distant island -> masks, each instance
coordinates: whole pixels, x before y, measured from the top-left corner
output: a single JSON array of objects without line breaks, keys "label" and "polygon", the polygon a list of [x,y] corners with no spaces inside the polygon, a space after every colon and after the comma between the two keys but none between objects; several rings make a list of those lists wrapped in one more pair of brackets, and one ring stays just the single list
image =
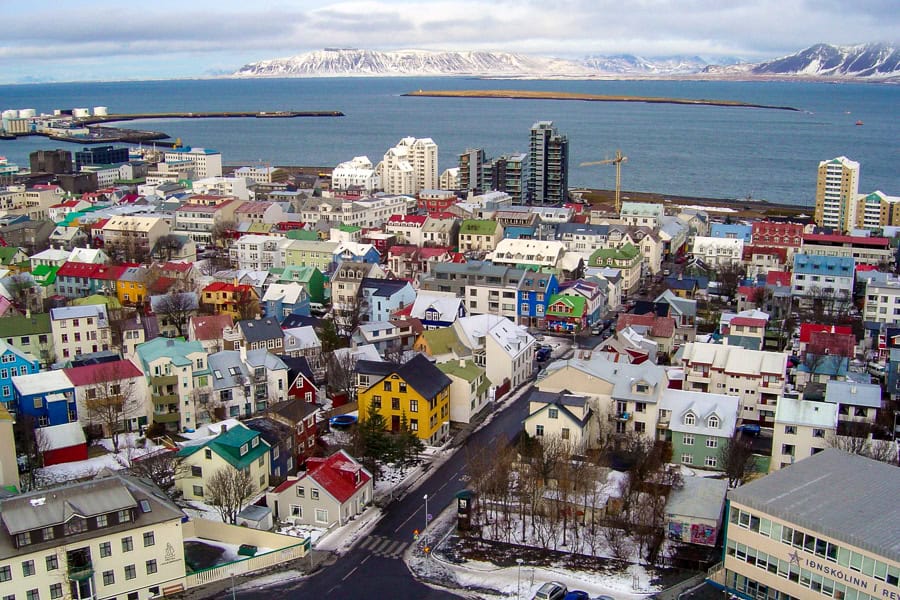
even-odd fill
[{"label": "distant island", "polygon": [[593,101],[598,102],[632,102],[670,104],[718,106],[800,111],[796,107],[767,105],[728,100],[675,98],[613,95],[599,95],[578,93],[517,90],[419,90],[403,94],[404,96],[427,97],[474,98],[559,100]]}]

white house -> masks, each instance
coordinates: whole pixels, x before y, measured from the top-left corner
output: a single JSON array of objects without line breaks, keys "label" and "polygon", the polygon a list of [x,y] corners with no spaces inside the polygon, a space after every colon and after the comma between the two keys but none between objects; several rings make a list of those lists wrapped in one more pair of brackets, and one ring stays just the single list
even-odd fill
[{"label": "white house", "polygon": [[52,336],[57,360],[64,361],[69,360],[78,355],[110,350],[112,346],[112,337],[105,304],[54,308],[50,310]]},{"label": "white house", "polygon": [[817,453],[828,447],[828,441],[836,432],[838,421],[838,405],[826,402],[803,400],[798,398],[783,396],[778,400],[773,431],[772,454],[770,464],[770,472],[787,467],[797,461]]},{"label": "white house", "polygon": [[694,238],[692,253],[695,259],[702,261],[705,265],[711,268],[717,268],[721,266],[740,264],[742,260],[744,242],[742,238],[723,238],[699,236]]}]

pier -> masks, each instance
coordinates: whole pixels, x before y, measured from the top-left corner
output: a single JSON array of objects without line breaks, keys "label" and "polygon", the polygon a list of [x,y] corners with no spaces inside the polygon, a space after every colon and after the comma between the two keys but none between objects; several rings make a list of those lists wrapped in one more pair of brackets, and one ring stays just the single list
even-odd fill
[{"label": "pier", "polygon": [[97,115],[78,118],[76,122],[86,125],[147,119],[201,119],[224,118],[296,118],[319,117],[341,117],[346,115],[339,111],[242,111],[208,112],[201,112],[138,113]]}]

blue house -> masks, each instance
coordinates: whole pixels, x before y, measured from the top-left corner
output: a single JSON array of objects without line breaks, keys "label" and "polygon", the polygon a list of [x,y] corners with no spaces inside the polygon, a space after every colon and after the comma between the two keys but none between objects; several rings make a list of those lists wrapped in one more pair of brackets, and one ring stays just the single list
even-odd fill
[{"label": "blue house", "polygon": [[509,226],[504,229],[503,235],[504,239],[535,239],[535,227],[531,226]]},{"label": "blue house", "polygon": [[289,426],[269,417],[256,417],[242,422],[252,430],[258,432],[271,448],[269,454],[269,477],[277,479],[296,474],[298,465],[294,457],[297,452],[296,447],[294,430]]},{"label": "blue house", "polygon": [[62,370],[54,370],[45,372],[21,375],[12,378],[12,383],[16,406],[16,414],[34,417],[35,426],[41,427],[57,425],[78,421],[77,408],[75,397],[75,387]]},{"label": "blue house", "polygon": [[530,327],[543,327],[545,315],[551,296],[559,292],[559,285],[555,275],[550,273],[536,272],[528,270],[523,275],[519,282],[517,295],[518,299],[517,305],[518,323]]},{"label": "blue house", "polygon": [[710,227],[710,237],[728,239],[743,239],[745,244],[750,244],[752,237],[752,225],[719,223],[713,223]]},{"label": "blue house", "polygon": [[335,265],[344,262],[358,262],[376,264],[380,262],[381,258],[380,254],[374,245],[352,242],[340,242],[338,246],[333,253]]},{"label": "blue house", "polygon": [[365,302],[365,311],[364,320],[373,322],[388,321],[394,312],[414,303],[416,298],[416,291],[408,281],[404,280],[369,278],[363,278],[360,285],[361,294]]},{"label": "blue house", "polygon": [[12,377],[37,373],[40,369],[39,361],[35,357],[12,346],[4,341],[0,341],[0,400],[8,411],[14,415],[17,411],[13,392]]},{"label": "blue house", "polygon": [[458,318],[466,316],[467,312],[462,299],[458,298],[455,294],[447,292],[434,292],[420,290],[410,310],[410,316],[419,319],[426,330],[431,330],[451,326]]},{"label": "blue house", "polygon": [[304,286],[296,282],[284,284],[273,283],[269,285],[261,300],[265,312],[265,316],[274,318],[281,324],[288,315],[310,316],[310,303],[309,296]]}]

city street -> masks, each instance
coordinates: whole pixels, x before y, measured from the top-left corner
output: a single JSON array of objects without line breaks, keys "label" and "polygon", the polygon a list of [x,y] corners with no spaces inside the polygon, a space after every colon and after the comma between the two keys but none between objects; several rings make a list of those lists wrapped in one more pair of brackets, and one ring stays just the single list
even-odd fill
[{"label": "city street", "polygon": [[492,421],[470,436],[459,450],[425,479],[419,487],[385,507],[385,517],[353,549],[308,579],[283,582],[260,589],[237,591],[236,598],[246,600],[261,600],[273,597],[284,598],[296,597],[292,593],[331,598],[388,598],[400,600],[432,600],[465,597],[426,586],[413,579],[401,556],[414,541],[414,530],[423,531],[426,517],[424,496],[428,495],[428,513],[436,516],[452,502],[456,493],[465,488],[466,447],[473,449],[490,448],[496,444],[512,438],[521,430],[522,422],[527,415],[527,397],[529,391],[526,387],[507,408],[495,416]]}]

